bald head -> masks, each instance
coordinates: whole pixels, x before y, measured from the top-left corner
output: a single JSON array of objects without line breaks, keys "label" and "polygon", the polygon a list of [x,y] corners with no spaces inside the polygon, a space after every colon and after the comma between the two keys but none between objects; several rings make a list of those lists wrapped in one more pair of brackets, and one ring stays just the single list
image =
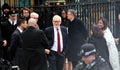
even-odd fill
[{"label": "bald head", "polygon": [[34,18],[30,18],[28,21],[28,26],[32,26],[36,28],[37,22]]}]

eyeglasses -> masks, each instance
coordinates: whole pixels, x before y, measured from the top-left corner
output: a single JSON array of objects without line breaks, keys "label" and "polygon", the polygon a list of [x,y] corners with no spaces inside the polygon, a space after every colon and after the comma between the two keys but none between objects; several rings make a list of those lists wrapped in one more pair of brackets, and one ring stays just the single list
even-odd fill
[{"label": "eyeglasses", "polygon": [[33,17],[31,18],[38,19],[37,17]]},{"label": "eyeglasses", "polygon": [[71,14],[66,14],[69,15],[73,15]]},{"label": "eyeglasses", "polygon": [[62,22],[60,21],[52,21],[56,23],[58,22]]}]

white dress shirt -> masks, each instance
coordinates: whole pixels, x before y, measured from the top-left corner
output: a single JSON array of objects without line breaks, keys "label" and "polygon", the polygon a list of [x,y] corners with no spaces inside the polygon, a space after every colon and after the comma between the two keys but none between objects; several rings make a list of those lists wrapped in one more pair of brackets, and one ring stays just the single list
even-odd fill
[{"label": "white dress shirt", "polygon": [[[58,48],[57,43],[58,45],[57,36],[57,30],[54,26],[54,41],[53,45],[51,49],[52,50],[57,52],[57,46]],[[58,27],[58,28],[60,35],[60,47],[62,53],[63,50],[63,39],[60,27]]]},{"label": "white dress shirt", "polygon": [[10,19],[8,19],[11,24],[12,25],[16,25],[17,24],[17,20],[15,20],[14,19],[14,24],[12,24],[13,21]]},{"label": "white dress shirt", "polygon": [[24,31],[18,27],[17,28],[20,32],[21,33]]}]

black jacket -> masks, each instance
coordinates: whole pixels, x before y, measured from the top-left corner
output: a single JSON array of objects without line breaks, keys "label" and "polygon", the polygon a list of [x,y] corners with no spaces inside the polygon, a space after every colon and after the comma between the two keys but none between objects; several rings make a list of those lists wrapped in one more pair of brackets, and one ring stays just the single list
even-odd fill
[{"label": "black jacket", "polygon": [[12,61],[12,64],[15,65],[20,65],[20,63],[19,63],[21,58],[22,52],[23,52],[21,48],[22,39],[21,38],[21,34],[19,30],[17,28],[13,33],[11,37],[10,49],[10,53],[11,57],[10,55],[10,61]]},{"label": "black jacket", "polygon": [[11,41],[10,46],[13,57],[14,56],[18,47],[19,49],[21,46],[22,39],[21,38],[20,34],[21,34],[19,30],[17,28],[13,33],[11,37]]},{"label": "black jacket", "polygon": [[[52,48],[54,41],[54,29],[52,25],[51,27],[47,27],[45,30],[45,33],[48,39],[49,43],[49,47]],[[67,31],[66,27],[62,26],[60,26],[63,39],[63,51],[61,52],[65,53],[66,51],[67,39]]]},{"label": "black jacket", "polygon": [[79,64],[78,64],[74,70],[113,70],[111,66],[108,64],[110,63],[108,63],[102,58],[98,56],[98,58],[97,56],[95,60],[93,60],[93,62],[88,65],[87,65],[82,69],[80,69]]},{"label": "black jacket", "polygon": [[[86,65],[86,68],[83,70],[113,70],[111,66],[110,67],[109,63],[108,63],[102,58],[98,57],[95,59],[96,60],[92,62],[90,66],[87,67]],[[95,64],[94,65],[94,63],[95,63]],[[92,64],[93,64],[93,65],[92,66]]]},{"label": "black jacket", "polygon": [[79,57],[78,56],[78,55],[81,45],[85,43],[85,41],[87,38],[88,34],[83,22],[80,20],[76,18],[72,21],[69,21],[68,24],[68,43],[67,56],[70,61],[77,61],[81,58]]},{"label": "black jacket", "polygon": [[23,55],[22,61],[21,70],[47,70],[47,61],[45,51],[45,49],[49,49],[48,45],[48,41],[43,31],[33,28],[35,27],[30,26],[27,28],[26,29],[21,35],[22,41]]},{"label": "black jacket", "polygon": [[108,47],[106,41],[103,37],[97,37],[93,36],[88,39],[88,43],[90,43],[94,44],[98,54],[101,56],[103,57],[101,58],[104,58],[108,63],[109,61],[109,54]]}]

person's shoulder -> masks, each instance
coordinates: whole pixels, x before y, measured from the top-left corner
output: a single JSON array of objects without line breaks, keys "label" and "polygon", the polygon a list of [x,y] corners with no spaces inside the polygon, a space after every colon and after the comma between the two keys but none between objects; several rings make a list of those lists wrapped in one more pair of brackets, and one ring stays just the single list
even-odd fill
[{"label": "person's shoulder", "polygon": [[100,56],[98,56],[98,68],[99,66],[101,70],[112,70],[112,68],[108,62],[103,58]]},{"label": "person's shoulder", "polygon": [[68,28],[64,26],[60,26],[61,28],[66,29]]},{"label": "person's shoulder", "polygon": [[106,61],[104,61],[106,60],[102,58],[99,63],[99,67],[98,65],[99,69],[100,70],[113,70],[110,64]]},{"label": "person's shoulder", "polygon": [[83,21],[79,18],[75,18],[75,20],[82,22]]},{"label": "person's shoulder", "polygon": [[53,28],[53,26],[48,26],[50,27],[45,28],[45,30],[48,30]]},{"label": "person's shoulder", "polygon": [[18,28],[17,30],[16,28],[13,33],[14,34],[18,34],[19,32]]},{"label": "person's shoulder", "polygon": [[1,23],[2,27],[3,26],[9,25],[10,22],[7,20],[6,21]]},{"label": "person's shoulder", "polygon": [[48,32],[54,30],[53,26],[52,26],[45,28],[45,30],[43,31]]}]

